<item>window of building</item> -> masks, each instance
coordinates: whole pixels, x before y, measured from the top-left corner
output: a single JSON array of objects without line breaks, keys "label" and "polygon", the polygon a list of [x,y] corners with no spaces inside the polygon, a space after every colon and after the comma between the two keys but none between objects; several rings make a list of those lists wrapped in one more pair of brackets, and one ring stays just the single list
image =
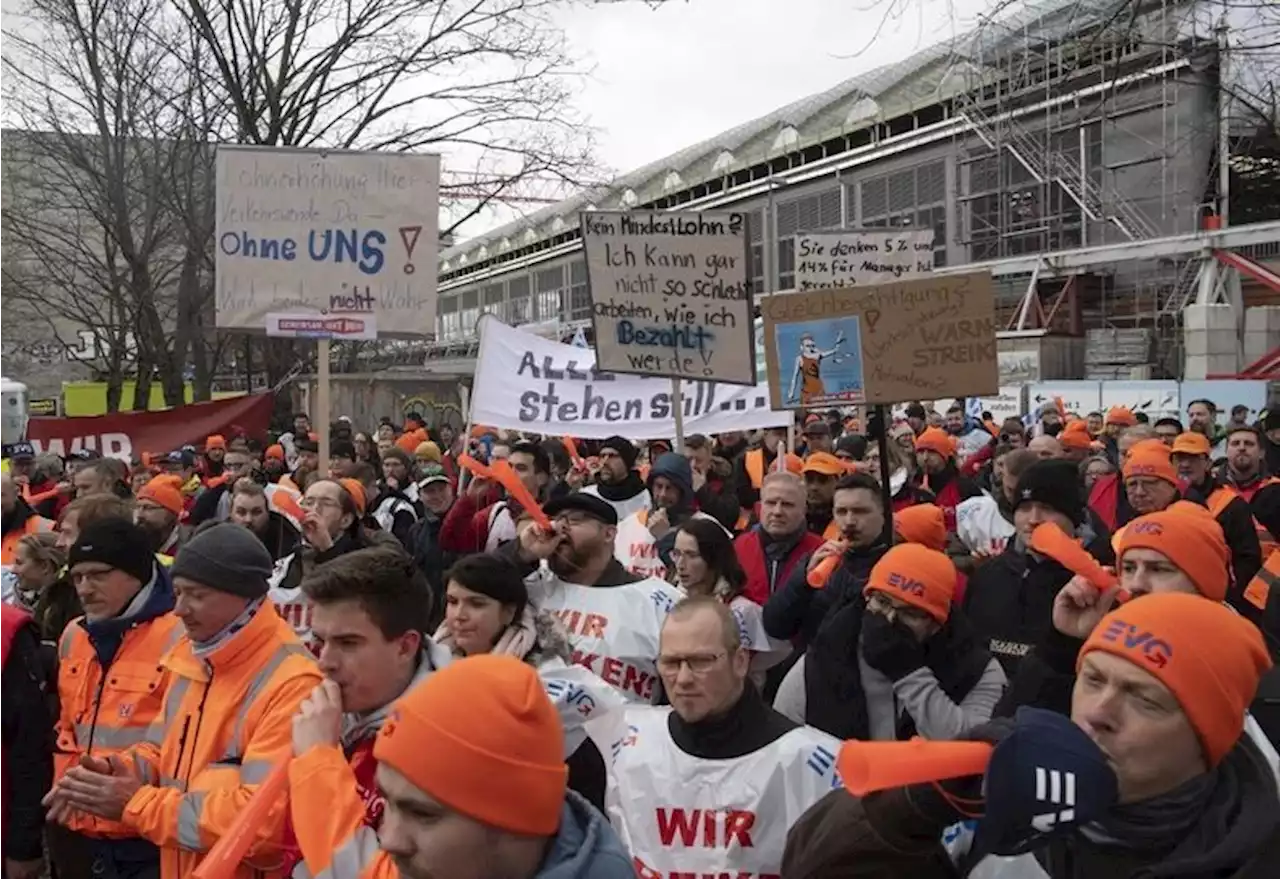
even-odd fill
[{"label": "window of building", "polygon": [[510,279],[508,283],[508,324],[515,326],[533,321],[532,312],[532,302],[530,284],[530,276],[526,274],[521,274]]},{"label": "window of building", "polygon": [[841,200],[839,187],[777,204],[777,262],[778,290],[788,290],[794,288],[795,245],[794,239],[797,232],[810,232],[837,229],[841,228]]},{"label": "window of building", "polygon": [[479,302],[480,292],[478,288],[473,288],[462,292],[459,316],[462,335],[469,336],[475,333],[480,314]]},{"label": "window of building", "polygon": [[560,319],[563,311],[562,295],[564,284],[564,266],[560,265],[551,268],[538,271],[536,277],[537,300],[535,321],[547,321]]},{"label": "window of building", "polygon": [[749,257],[749,274],[754,294],[764,293],[764,267],[763,263],[764,217],[762,209],[748,213],[748,229],[750,242]]},{"label": "window of building", "polygon": [[570,320],[580,320],[591,319],[591,303],[588,285],[588,278],[585,260],[574,260],[570,265]]},{"label": "window of building", "polygon": [[439,297],[439,313],[437,317],[437,338],[444,341],[456,339],[461,336],[459,310],[460,298],[457,294]]},{"label": "window of building", "polygon": [[947,229],[946,218],[946,170],[944,161],[939,160],[861,181],[859,185],[861,216],[861,226],[869,228],[934,228],[934,253],[934,266],[946,266]]},{"label": "window of building", "polygon": [[501,320],[506,321],[505,294],[505,285],[501,282],[488,284],[483,288],[481,302],[481,311],[492,314]]}]

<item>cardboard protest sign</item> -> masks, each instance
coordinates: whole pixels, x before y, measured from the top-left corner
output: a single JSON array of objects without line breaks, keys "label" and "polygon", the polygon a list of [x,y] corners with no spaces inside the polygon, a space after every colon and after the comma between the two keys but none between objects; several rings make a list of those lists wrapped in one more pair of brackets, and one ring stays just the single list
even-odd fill
[{"label": "cardboard protest sign", "polygon": [[[595,351],[555,342],[507,325],[489,315],[481,320],[479,349],[470,410],[473,423],[550,435],[566,435],[582,438],[602,438],[619,435],[635,441],[674,437],[675,428],[671,381],[664,379],[597,371]],[[791,420],[791,413],[771,410],[767,385],[749,387],[690,380],[683,385],[684,427],[688,435],[784,426]]]},{"label": "cardboard protest sign", "polygon": [[748,246],[747,215],[740,213],[656,212],[592,212],[581,213],[581,225],[592,307],[596,347],[600,368],[611,372],[754,385],[758,382],[755,369],[752,286],[748,274]]},{"label": "cardboard protest sign", "polygon": [[799,291],[857,286],[912,278],[933,271],[934,229],[882,228],[876,229],[800,234],[795,237],[795,287]]},{"label": "cardboard protest sign", "polygon": [[217,150],[216,284],[216,324],[221,328],[264,331],[286,314],[359,316],[363,332],[391,336],[419,336],[435,332],[438,225],[439,156],[430,155],[363,153],[222,145]]},{"label": "cardboard protest sign", "polygon": [[969,273],[867,286],[775,295],[761,301],[772,404],[774,409],[867,403],[884,404],[921,399],[994,395],[999,390],[993,284],[988,273]]}]

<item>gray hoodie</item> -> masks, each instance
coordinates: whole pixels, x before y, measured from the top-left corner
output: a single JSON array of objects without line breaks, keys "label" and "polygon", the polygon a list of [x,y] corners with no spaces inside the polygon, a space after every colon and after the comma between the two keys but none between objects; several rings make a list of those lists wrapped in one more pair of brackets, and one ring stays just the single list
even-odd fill
[{"label": "gray hoodie", "polygon": [[562,810],[560,826],[534,879],[635,879],[636,871],[619,838],[604,816],[578,794],[568,790]]}]

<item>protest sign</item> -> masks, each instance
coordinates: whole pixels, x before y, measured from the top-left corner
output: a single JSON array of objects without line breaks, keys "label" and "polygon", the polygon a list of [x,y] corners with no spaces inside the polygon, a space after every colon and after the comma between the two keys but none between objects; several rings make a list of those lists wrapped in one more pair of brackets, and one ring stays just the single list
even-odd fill
[{"label": "protest sign", "polygon": [[[631,440],[670,439],[676,434],[670,380],[596,371],[595,351],[543,339],[486,316],[480,321],[480,343],[472,396],[471,420],[474,424],[553,435],[568,435],[580,438],[603,438],[618,434]],[[789,413],[770,409],[767,385],[749,387],[694,381],[684,383],[682,398],[686,436],[786,425],[792,419]]]},{"label": "protest sign", "polygon": [[846,287],[908,279],[933,271],[934,230],[930,229],[904,229],[884,228],[876,229],[800,234],[795,237],[795,287],[799,291]]},{"label": "protest sign", "polygon": [[775,409],[868,403],[883,404],[922,399],[992,395],[999,391],[993,285],[988,273],[969,273],[884,284],[768,296],[761,302],[772,405]]},{"label": "protest sign", "polygon": [[63,457],[82,450],[98,451],[103,457],[113,457],[128,462],[144,453],[163,454],[188,444],[202,446],[208,436],[216,434],[227,436],[240,432],[253,436],[262,436],[266,432],[274,406],[274,394],[262,393],[209,402],[192,404],[160,411],[111,413],[102,416],[57,418],[51,417],[31,417],[28,422],[27,437],[39,454],[51,454]]},{"label": "protest sign", "polygon": [[266,330],[269,315],[291,312],[314,315],[351,314],[372,318],[385,336],[418,336],[435,332],[438,225],[439,156],[427,155],[338,152],[269,147],[220,146],[217,151],[216,284],[216,321],[219,328]]},{"label": "protest sign", "polygon": [[754,348],[752,286],[748,274],[747,215],[739,213],[657,212],[591,212],[581,213],[581,225],[595,333],[595,345],[601,368],[610,372],[756,385]]}]

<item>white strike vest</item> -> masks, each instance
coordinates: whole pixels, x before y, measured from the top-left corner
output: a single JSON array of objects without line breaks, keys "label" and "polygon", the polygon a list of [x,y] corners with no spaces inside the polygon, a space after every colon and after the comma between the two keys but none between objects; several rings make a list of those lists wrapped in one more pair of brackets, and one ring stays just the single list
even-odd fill
[{"label": "white strike vest", "polygon": [[573,663],[589,669],[620,692],[630,702],[648,703],[657,679],[656,659],[658,655],[660,629],[667,614],[682,596],[676,588],[663,581],[651,579],[614,586],[590,587],[567,583],[547,573],[533,574],[528,582],[535,606],[558,617],[568,631]]},{"label": "white strike vest", "polygon": [[991,554],[1000,554],[1016,533],[1013,525],[1001,513],[995,499],[987,493],[962,501],[956,508],[956,533],[963,544],[972,552]]},{"label": "white strike vest", "polygon": [[[549,657],[538,664],[537,671],[547,693],[557,710],[564,730],[564,753],[566,758],[576,752],[588,736],[588,725],[603,721],[607,715],[622,711],[626,703],[619,693],[592,672],[580,666],[567,664],[558,657]],[[602,752],[608,744],[607,740],[601,748]]]},{"label": "white strike vest", "polygon": [[599,498],[614,507],[620,523],[635,513],[650,507],[651,503],[651,496],[647,489],[643,490],[631,498],[619,501],[611,501],[601,496],[597,485],[593,484],[581,489],[581,493],[590,494]]},{"label": "white strike vest", "polygon": [[498,501],[490,510],[488,517],[488,532],[485,545],[485,552],[493,552],[502,545],[516,539],[517,535],[516,524],[505,501]]},{"label": "white strike vest", "polygon": [[409,512],[416,523],[418,514],[412,504],[400,497],[390,496],[380,501],[373,513],[373,517],[381,529],[390,533],[396,516],[403,511]]},{"label": "white strike vest", "polygon": [[703,759],[686,754],[674,744],[668,731],[669,708],[630,706],[623,712],[627,728],[613,748],[606,803],[610,820],[633,858],[640,879],[677,876],[778,876],[788,830],[812,804],[841,783],[834,764],[841,742],[809,726],[792,730],[763,749],[738,758],[721,760]]},{"label": "white strike vest", "polygon": [[277,561],[268,580],[268,598],[284,621],[288,623],[305,646],[318,657],[319,647],[312,635],[312,606],[300,587],[286,588],[281,585],[297,552],[286,555]]},{"label": "white strike vest", "polygon": [[[638,576],[666,580],[669,572],[659,556],[655,539],[648,526],[650,511],[648,507],[634,513],[619,523],[615,538],[615,558],[630,572]],[[692,517],[716,521],[714,518],[701,512],[695,512]]]}]

